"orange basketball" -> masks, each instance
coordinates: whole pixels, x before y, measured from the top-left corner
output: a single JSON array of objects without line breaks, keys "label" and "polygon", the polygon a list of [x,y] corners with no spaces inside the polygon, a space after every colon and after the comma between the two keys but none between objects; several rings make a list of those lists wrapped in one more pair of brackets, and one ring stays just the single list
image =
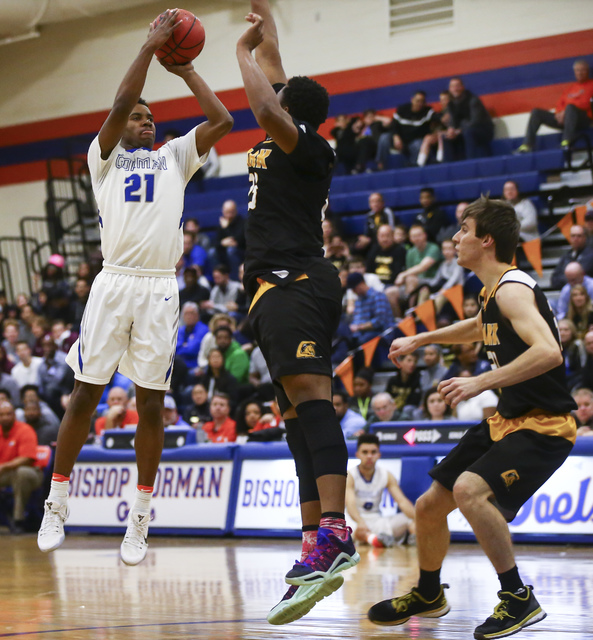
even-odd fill
[{"label": "orange basketball", "polygon": [[[169,39],[156,52],[156,56],[166,64],[184,64],[196,58],[203,49],[205,41],[205,30],[200,20],[190,12],[185,10],[179,10],[176,19],[176,27]],[[166,14],[162,14],[156,19],[155,24],[159,24],[164,18]]]}]

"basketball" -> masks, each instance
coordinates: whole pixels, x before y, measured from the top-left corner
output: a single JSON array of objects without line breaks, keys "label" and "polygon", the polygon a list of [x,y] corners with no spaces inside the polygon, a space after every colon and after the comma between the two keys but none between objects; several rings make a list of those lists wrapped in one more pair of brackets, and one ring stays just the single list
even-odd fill
[{"label": "basketball", "polygon": [[[156,55],[160,60],[166,64],[185,64],[191,61],[197,57],[203,49],[205,41],[205,30],[200,20],[190,12],[185,10],[180,9],[176,18],[176,27],[170,38],[156,51]],[[164,19],[165,14],[161,14],[155,21],[155,25]]]}]

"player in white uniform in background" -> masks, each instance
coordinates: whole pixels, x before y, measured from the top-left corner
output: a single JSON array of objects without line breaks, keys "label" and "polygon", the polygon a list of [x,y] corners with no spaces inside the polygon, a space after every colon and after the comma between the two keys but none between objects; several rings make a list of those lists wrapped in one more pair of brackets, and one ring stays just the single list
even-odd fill
[{"label": "player in white uniform in background", "polygon": [[93,189],[99,208],[103,270],[94,281],[81,324],[80,335],[68,354],[67,361],[75,373],[75,386],[59,431],[53,477],[38,538],[39,549],[47,552],[58,548],[64,540],[64,525],[69,513],[67,500],[69,477],[79,453],[89,434],[91,417],[107,384],[117,368],[135,382],[139,421],[135,439],[138,473],[138,485],[121,551],[122,560],[127,564],[137,564],[146,556],[151,494],[162,451],[164,434],[162,411],[164,396],[170,385],[179,314],[179,300],[175,266],[183,251],[181,222],[185,187],[191,177],[206,160],[211,147],[232,128],[232,117],[190,63],[165,67],[169,72],[182,78],[197,99],[207,119],[184,136],[174,139],[154,152],[155,128],[150,108],[141,98],[148,68],[156,51],[167,41],[175,27],[176,10],[167,10],[165,19],[157,26],[151,26],[147,39],[122,81],[110,113],[89,149],[88,160]]},{"label": "player in white uniform in background", "polygon": [[[348,474],[346,489],[346,509],[354,531],[354,538],[360,542],[367,543],[379,548],[393,546],[396,542],[401,543],[408,539],[409,535],[414,534],[414,506],[404,494],[392,473],[377,464],[380,454],[378,437],[372,434],[363,434],[358,438],[356,456],[362,462]],[[400,512],[392,516],[382,516],[380,508],[385,488],[400,508]]]}]

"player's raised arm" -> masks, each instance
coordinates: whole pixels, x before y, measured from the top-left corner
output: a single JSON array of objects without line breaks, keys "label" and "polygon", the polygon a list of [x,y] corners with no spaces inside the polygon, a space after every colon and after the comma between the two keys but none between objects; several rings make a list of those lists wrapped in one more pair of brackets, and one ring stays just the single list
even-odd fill
[{"label": "player's raised arm", "polygon": [[212,146],[231,130],[234,122],[232,117],[226,108],[199,74],[195,71],[192,63],[187,63],[183,65],[162,65],[168,71],[182,78],[197,99],[207,119],[196,128],[196,145],[200,156],[210,150]]},{"label": "player's raised arm", "polygon": [[260,127],[264,129],[285,153],[292,153],[298,141],[298,131],[290,115],[281,105],[280,100],[260,66],[253,57],[252,52],[262,43],[264,38],[263,34],[264,26],[261,16],[251,13],[245,19],[252,24],[240,38],[237,44],[237,57],[250,107]]},{"label": "player's raised arm", "polygon": [[270,9],[269,0],[251,0],[251,12],[262,17],[264,25],[263,32],[263,41],[257,48],[255,54],[255,58],[260,67],[271,84],[281,83],[286,84],[287,77],[283,68],[279,47],[279,42],[276,24]]},{"label": "player's raised arm", "polygon": [[157,25],[152,24],[147,38],[138,55],[128,70],[119,87],[111,110],[99,133],[99,141],[102,159],[107,159],[121,138],[131,113],[140,98],[145,82],[148,68],[155,52],[166,42],[176,27],[175,20],[178,10],[166,10],[166,17]]}]

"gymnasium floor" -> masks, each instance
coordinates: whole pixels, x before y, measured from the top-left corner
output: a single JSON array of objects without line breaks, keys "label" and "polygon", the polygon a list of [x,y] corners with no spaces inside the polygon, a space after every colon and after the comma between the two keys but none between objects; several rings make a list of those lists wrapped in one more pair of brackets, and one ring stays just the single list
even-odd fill
[{"label": "gymnasium floor", "polygon": [[[279,600],[286,588],[282,577],[297,555],[299,544],[296,540],[238,539],[176,539],[152,537],[147,559],[138,567],[126,567],[118,559],[119,537],[69,535],[62,549],[47,555],[37,551],[35,535],[13,537],[0,530],[0,638],[75,640],[184,640],[203,638],[232,640],[255,639],[379,638],[456,640],[473,638],[473,629],[493,611],[498,585],[495,574],[477,545],[453,544],[443,570],[444,580],[452,585],[447,594],[453,611],[439,620],[417,620],[399,627],[376,627],[366,620],[366,609],[376,601],[407,591],[416,581],[416,548],[377,550],[361,547],[361,564],[347,573],[343,588],[317,605],[309,615],[294,623],[277,628],[264,620],[269,608]],[[517,546],[518,563],[525,581],[536,585],[536,595],[549,617],[516,636],[528,640],[567,640],[593,637],[593,551],[591,547],[540,546]]]}]

